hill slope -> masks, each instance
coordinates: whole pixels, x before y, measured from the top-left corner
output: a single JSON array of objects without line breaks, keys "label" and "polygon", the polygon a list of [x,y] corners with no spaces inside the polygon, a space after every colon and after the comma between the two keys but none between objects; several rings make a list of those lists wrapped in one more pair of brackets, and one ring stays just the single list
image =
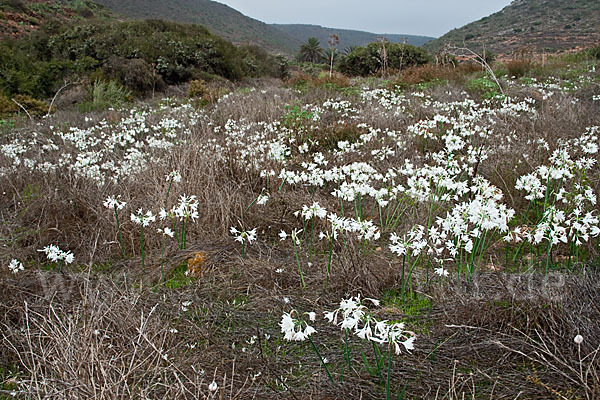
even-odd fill
[{"label": "hill slope", "polygon": [[316,25],[300,24],[271,24],[298,41],[304,42],[311,37],[316,37],[320,42],[323,47],[327,46],[327,40],[332,34],[336,34],[340,37],[339,49],[343,49],[352,46],[363,46],[369,43],[376,41],[378,37],[384,36],[391,42],[395,42],[400,43],[406,41],[406,43],[417,46],[421,46],[435,38],[431,37],[410,35],[390,34],[377,34],[368,32],[353,30],[328,28]]},{"label": "hill slope", "polygon": [[246,16],[229,6],[210,0],[94,0],[98,3],[104,5],[114,11],[128,17],[136,19],[162,19],[182,23],[201,24],[214,33],[237,44],[248,43],[261,46],[269,51],[291,53],[296,51],[300,43],[275,28],[264,23]]},{"label": "hill slope", "polygon": [[50,20],[54,20],[62,24],[70,23],[90,19],[104,19],[110,17],[110,12],[103,7],[90,1],[84,0],[63,0],[59,2],[55,0],[39,0],[33,1],[11,0],[0,0],[0,38],[17,37],[37,30],[46,22]]},{"label": "hill slope", "polygon": [[451,31],[439,38],[428,43],[424,46],[427,50],[434,52],[441,48],[447,43],[459,46],[465,45],[472,49],[480,49],[484,46],[494,52],[504,54],[510,53],[526,46],[532,46],[539,50],[563,50],[579,46],[589,45],[600,41],[600,1],[596,0],[514,0],[511,4],[500,11],[482,19]]}]

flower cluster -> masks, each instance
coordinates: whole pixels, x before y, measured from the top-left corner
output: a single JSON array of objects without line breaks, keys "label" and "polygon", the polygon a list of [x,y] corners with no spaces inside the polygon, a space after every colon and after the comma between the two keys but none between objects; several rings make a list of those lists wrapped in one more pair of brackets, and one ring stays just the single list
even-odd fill
[{"label": "flower cluster", "polygon": [[155,222],[156,218],[153,214],[151,210],[148,210],[145,214],[142,209],[143,208],[141,208],[137,210],[137,214],[131,213],[130,217],[132,222],[143,227],[146,227],[150,225],[150,223]]},{"label": "flower cluster", "polygon": [[[298,316],[297,310],[293,310],[289,313],[284,313],[279,324],[281,331],[284,335],[284,339],[290,341],[303,341],[316,332],[316,330],[305,320],[315,321],[316,314],[313,312],[305,313]],[[297,314],[296,318],[292,317]]]},{"label": "flower cluster", "polygon": [[401,354],[401,344],[405,350],[409,351],[414,349],[414,343],[416,336],[413,332],[406,330],[404,323],[377,319],[369,310],[365,304],[365,300],[378,307],[380,303],[377,299],[366,298],[362,301],[359,296],[341,300],[338,309],[324,313],[327,320],[335,325],[339,325],[341,329],[351,331],[357,336],[362,339],[372,341],[381,344],[389,344],[394,346],[396,354]]},{"label": "flower cluster", "polygon": [[37,251],[44,252],[46,256],[49,261],[56,262],[62,261],[67,264],[71,264],[74,260],[74,254],[69,251],[66,252],[61,250],[57,245],[53,245],[51,244]]},{"label": "flower cluster", "polygon": [[12,259],[8,267],[10,271],[14,274],[18,273],[19,271],[23,271],[24,269],[23,264],[17,260],[16,259]]}]

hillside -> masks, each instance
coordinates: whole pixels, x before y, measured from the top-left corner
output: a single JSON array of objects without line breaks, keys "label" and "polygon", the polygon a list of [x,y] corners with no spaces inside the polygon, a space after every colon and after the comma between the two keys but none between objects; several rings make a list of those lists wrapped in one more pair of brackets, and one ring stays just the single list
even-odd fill
[{"label": "hillside", "polygon": [[212,32],[236,44],[254,44],[273,52],[282,52],[290,54],[296,51],[301,43],[285,35],[275,28],[264,23],[246,16],[227,5],[208,0],[173,0],[168,2],[160,0],[97,0],[96,2],[103,5],[120,14],[135,19],[162,19],[182,23],[190,23],[203,25]]},{"label": "hillside", "polygon": [[553,51],[564,50],[579,46],[589,45],[600,41],[600,2],[596,0],[516,0],[500,11],[482,19],[451,31],[441,37],[426,44],[425,48],[433,53],[448,43],[459,46],[465,45],[473,49],[480,49],[484,46],[493,52],[501,54],[508,54],[527,46],[533,46],[536,50]]},{"label": "hillside", "polygon": [[305,42],[309,37],[316,37],[324,48],[326,46],[328,38],[333,34],[337,34],[340,38],[339,49],[344,49],[353,46],[363,46],[369,43],[376,41],[378,37],[385,36],[389,42],[403,43],[406,39],[406,43],[417,46],[421,46],[435,38],[432,37],[395,34],[378,34],[356,30],[338,29],[306,24],[273,24],[271,25],[279,29],[289,36],[301,42]]},{"label": "hillside", "polygon": [[90,1],[74,0],[65,0],[58,2],[54,0],[38,0],[34,1],[12,0],[0,0],[0,38],[15,37],[38,30],[45,22],[52,20],[58,21],[61,24],[71,21],[79,21],[96,18],[102,19],[110,16],[110,12],[103,7]]}]

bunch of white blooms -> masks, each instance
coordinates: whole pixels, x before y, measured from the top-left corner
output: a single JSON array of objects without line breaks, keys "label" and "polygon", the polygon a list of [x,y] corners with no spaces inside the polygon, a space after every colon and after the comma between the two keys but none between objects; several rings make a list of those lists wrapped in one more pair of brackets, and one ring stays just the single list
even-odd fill
[{"label": "bunch of white blooms", "polygon": [[241,231],[234,227],[230,227],[230,232],[235,238],[235,240],[243,244],[247,241],[250,245],[251,244],[256,240],[257,236],[257,228],[248,231],[244,230],[241,230]]},{"label": "bunch of white blooms", "polygon": [[116,197],[112,196],[107,197],[107,198],[103,204],[106,208],[111,209],[115,209],[120,210],[124,208],[127,203],[125,202],[121,202],[119,201],[120,195]]},{"label": "bunch of white blooms", "polygon": [[51,244],[37,251],[42,252],[46,254],[47,259],[53,262],[63,261],[67,264],[73,263],[74,258],[73,253],[69,251],[67,252],[62,251],[57,245],[53,245]]},{"label": "bunch of white blooms", "polygon": [[12,259],[8,267],[10,271],[14,274],[15,274],[20,271],[24,270],[23,264],[17,260],[16,259]]},{"label": "bunch of white blooms", "polygon": [[143,227],[145,227],[156,220],[156,219],[152,212],[149,209],[144,215],[142,208],[141,208],[137,210],[137,215],[133,213],[131,213],[130,217],[132,222]]},{"label": "bunch of white blooms", "polygon": [[[339,306],[336,310],[324,313],[327,320],[332,323],[340,326],[342,330],[352,331],[355,335],[364,340],[372,341],[381,344],[388,343],[394,345],[396,354],[400,354],[400,343],[408,351],[414,349],[414,343],[416,336],[413,332],[406,330],[403,322],[392,322],[385,320],[379,320],[371,314],[359,295],[348,299],[342,299]],[[365,300],[370,302],[375,306],[379,306],[380,302],[377,299],[365,298]],[[342,320],[338,323],[338,317],[341,313]]]},{"label": "bunch of white blooms", "polygon": [[310,321],[315,321],[316,314],[313,312],[305,313],[296,319],[291,316],[294,314],[298,314],[294,309],[289,313],[284,313],[281,321],[279,324],[282,333],[284,333],[284,339],[290,341],[305,341],[311,334],[316,333],[316,330],[311,326],[308,323],[303,317],[307,316]]}]

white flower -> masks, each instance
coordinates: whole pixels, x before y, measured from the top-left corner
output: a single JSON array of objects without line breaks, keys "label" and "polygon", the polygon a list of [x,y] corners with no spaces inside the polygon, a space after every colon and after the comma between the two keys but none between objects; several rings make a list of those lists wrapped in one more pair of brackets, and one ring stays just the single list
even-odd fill
[{"label": "white flower", "polygon": [[24,270],[22,263],[15,259],[13,259],[10,263],[8,267],[10,271],[14,274],[15,274],[20,271]]},{"label": "white flower", "polygon": [[241,231],[234,227],[230,227],[230,232],[234,237],[235,235],[235,241],[237,241],[243,244],[246,240],[249,244],[252,244],[257,238],[257,228],[247,231],[245,230]]},{"label": "white flower", "polygon": [[295,332],[295,323],[293,319],[289,313],[284,313],[282,317],[282,319],[279,325],[281,328],[281,332],[285,334],[284,339],[288,340],[292,340],[294,336]]},{"label": "white flower", "polygon": [[583,336],[582,336],[578,334],[574,338],[574,342],[578,345],[580,345],[583,341],[584,340]]},{"label": "white flower", "polygon": [[141,208],[137,210],[137,215],[133,213],[131,213],[130,217],[132,222],[136,224],[141,225],[144,227],[148,226],[150,223],[155,221],[156,219],[155,217],[149,209],[144,215],[142,208]]},{"label": "white flower", "polygon": [[37,251],[42,252],[46,254],[47,259],[53,262],[63,261],[67,264],[71,264],[74,260],[74,254],[69,251],[65,252],[61,250],[58,246],[51,244]]},{"label": "white flower", "polygon": [[165,176],[167,182],[172,180],[172,181],[177,183],[180,182],[181,182],[181,176],[179,172],[175,170]]},{"label": "white flower", "polygon": [[174,237],[174,232],[168,227],[166,227],[163,229],[158,228],[157,231],[158,233],[162,233],[163,235],[168,236],[172,238]]},{"label": "white flower", "polygon": [[407,351],[414,350],[414,342],[416,338],[417,337],[413,336],[408,339],[402,342],[401,342],[404,346]]},{"label": "white flower", "polygon": [[120,210],[124,208],[126,204],[126,202],[119,202],[120,195],[116,197],[112,196],[107,197],[107,198],[103,204],[106,208],[111,209],[116,209]]},{"label": "white flower", "polygon": [[261,194],[257,197],[256,204],[258,205],[262,205],[266,204],[269,199],[269,197],[270,196]]},{"label": "white flower", "polygon": [[325,218],[327,216],[327,212],[325,208],[321,207],[318,202],[314,202],[310,207],[306,205],[305,204],[302,208],[301,215],[307,220],[311,219],[315,216],[321,219]]},{"label": "white flower", "polygon": [[434,270],[436,274],[443,277],[447,277],[449,274],[449,272],[442,267],[438,267],[440,268],[435,268],[435,270]]},{"label": "white flower", "polygon": [[214,392],[218,389],[218,384],[213,380],[211,384],[208,387],[209,391]]},{"label": "white flower", "polygon": [[183,301],[181,305],[181,309],[183,312],[187,312],[192,303],[192,301]]},{"label": "white flower", "polygon": [[[290,341],[303,341],[308,338],[311,334],[316,333],[316,330],[305,321],[301,319],[297,320],[290,315],[296,311],[294,309],[289,313],[285,313],[282,315],[282,319],[279,325],[281,328],[281,332],[284,333],[284,339]],[[305,313],[308,315],[315,314],[313,313]],[[302,328],[304,325],[304,331]]]},{"label": "white flower", "polygon": [[195,195],[187,196],[184,194],[179,197],[179,203],[172,208],[171,213],[182,221],[190,217],[194,220],[198,218],[199,216],[197,209],[198,209],[198,203],[197,199]]},{"label": "white flower", "polygon": [[70,264],[73,262],[74,258],[74,254],[70,252],[63,252],[63,260],[64,260],[66,264]]}]

